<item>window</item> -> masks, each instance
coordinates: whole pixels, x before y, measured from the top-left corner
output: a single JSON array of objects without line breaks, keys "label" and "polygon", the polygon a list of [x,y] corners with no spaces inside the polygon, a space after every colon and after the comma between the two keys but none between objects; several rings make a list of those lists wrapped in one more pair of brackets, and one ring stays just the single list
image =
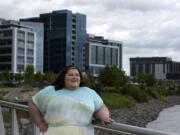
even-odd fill
[{"label": "window", "polygon": [[25,46],[25,42],[22,40],[18,40],[18,46],[20,47],[24,47]]},{"label": "window", "polygon": [[18,57],[17,59],[18,63],[24,63],[24,57]]},{"label": "window", "polygon": [[35,45],[31,42],[28,42],[27,45],[28,48],[32,48],[33,50],[33,45]]},{"label": "window", "polygon": [[33,58],[27,58],[27,64],[33,64]]},{"label": "window", "polygon": [[24,49],[20,48],[19,47],[17,53],[23,55],[24,55]]},{"label": "window", "polygon": [[0,38],[4,38],[4,34],[2,33],[0,33]]},{"label": "window", "polygon": [[98,50],[97,48],[98,51],[97,64],[104,64],[104,59],[103,61],[104,55],[104,47],[98,46]]},{"label": "window", "polygon": [[111,63],[111,48],[107,47],[105,49],[105,65],[110,65]]},{"label": "window", "polygon": [[24,65],[17,65],[17,71],[24,71]]},{"label": "window", "polygon": [[30,33],[28,33],[27,38],[28,40],[33,41],[34,41],[34,34]]},{"label": "window", "polygon": [[25,32],[21,31],[18,31],[18,35],[17,33],[18,37],[18,38],[23,39],[25,38]]},{"label": "window", "polygon": [[96,46],[91,46],[91,64],[96,64]]},{"label": "window", "polygon": [[29,56],[33,56],[33,50],[27,50],[27,55]]},{"label": "window", "polygon": [[114,48],[112,48],[112,65],[117,65],[118,61],[117,63],[118,57],[118,49]]}]

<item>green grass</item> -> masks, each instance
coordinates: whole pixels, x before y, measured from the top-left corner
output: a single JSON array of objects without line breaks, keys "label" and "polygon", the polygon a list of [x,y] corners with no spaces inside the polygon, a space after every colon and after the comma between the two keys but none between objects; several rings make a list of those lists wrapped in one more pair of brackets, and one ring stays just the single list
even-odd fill
[{"label": "green grass", "polygon": [[24,90],[20,91],[22,92],[32,92],[34,90],[30,89],[26,89]]},{"label": "green grass", "polygon": [[104,93],[100,95],[102,98],[104,102],[107,106],[107,107],[111,109],[124,108],[129,108],[134,106],[135,104],[134,100],[130,97],[129,96],[125,96],[118,93]]},{"label": "green grass", "polygon": [[11,114],[8,112],[2,112],[3,117],[3,121],[6,123],[10,123],[11,119]]},{"label": "green grass", "polygon": [[5,85],[0,83],[0,88],[7,88],[7,86],[5,86]]},{"label": "green grass", "polygon": [[0,100],[7,101],[8,102],[10,100],[4,99],[4,98],[0,96]]},{"label": "green grass", "polygon": [[6,91],[0,91],[0,96],[4,96],[9,92]]},{"label": "green grass", "polygon": [[[16,110],[17,112],[16,111],[17,117],[17,119],[22,118],[27,118],[28,120],[29,116],[29,113],[24,111],[20,111]],[[3,121],[6,123],[10,123],[11,121],[11,113],[9,112],[2,112],[3,116]]]}]

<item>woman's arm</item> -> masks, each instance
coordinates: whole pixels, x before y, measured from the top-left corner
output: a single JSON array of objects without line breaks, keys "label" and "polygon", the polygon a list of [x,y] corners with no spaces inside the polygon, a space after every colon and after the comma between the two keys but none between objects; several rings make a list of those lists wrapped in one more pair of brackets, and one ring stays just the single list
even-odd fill
[{"label": "woman's arm", "polygon": [[99,110],[94,113],[94,117],[97,119],[100,119],[103,125],[106,126],[107,123],[111,123],[115,121],[114,120],[110,118],[109,114],[109,110],[108,109],[104,104]]},{"label": "woman's arm", "polygon": [[35,124],[39,127],[41,132],[43,132],[43,133],[47,131],[48,127],[48,124],[45,122],[41,113],[34,103],[33,104],[32,98],[29,102],[29,111],[30,117]]}]

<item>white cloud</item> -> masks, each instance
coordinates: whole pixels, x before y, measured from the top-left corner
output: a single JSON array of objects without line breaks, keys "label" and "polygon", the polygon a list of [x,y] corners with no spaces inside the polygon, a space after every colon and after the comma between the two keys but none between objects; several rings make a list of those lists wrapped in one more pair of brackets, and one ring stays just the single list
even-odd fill
[{"label": "white cloud", "polygon": [[37,1],[29,0],[6,0],[0,2],[0,18],[13,19],[17,19],[25,17],[32,17],[39,16],[39,14],[51,12],[55,10],[67,9],[87,15],[87,32],[91,34],[95,34],[98,36],[103,36],[109,39],[122,41],[124,45],[123,50],[123,67],[129,75],[129,57],[160,56],[171,57],[173,60],[180,61],[179,53],[180,49],[179,45],[180,41],[179,34],[180,36],[180,4],[179,0],[164,0],[160,1],[154,0],[101,0],[103,1],[95,0],[35,0]]}]

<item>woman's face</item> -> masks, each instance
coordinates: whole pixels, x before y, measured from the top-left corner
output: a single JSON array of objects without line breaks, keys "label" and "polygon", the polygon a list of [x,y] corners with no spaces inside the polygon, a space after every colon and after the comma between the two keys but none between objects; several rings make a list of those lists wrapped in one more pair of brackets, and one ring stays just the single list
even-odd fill
[{"label": "woman's face", "polygon": [[64,83],[65,81],[65,88],[68,89],[74,90],[75,89],[79,87],[80,83],[80,75],[77,69],[71,69],[66,73]]}]

